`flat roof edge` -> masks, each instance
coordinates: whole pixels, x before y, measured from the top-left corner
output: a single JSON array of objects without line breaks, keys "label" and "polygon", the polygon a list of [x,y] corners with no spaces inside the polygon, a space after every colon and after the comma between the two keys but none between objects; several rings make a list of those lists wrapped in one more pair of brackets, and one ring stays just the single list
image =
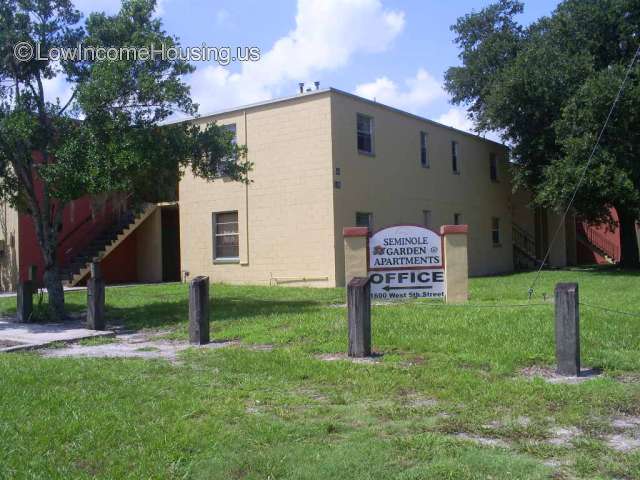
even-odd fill
[{"label": "flat roof edge", "polygon": [[480,135],[452,127],[422,116],[408,112],[392,106],[365,98],[333,87],[329,87],[323,89],[315,90],[284,97],[277,98],[226,109],[205,113],[196,117],[190,117],[164,122],[160,125],[171,125],[189,121],[205,119],[209,117],[213,117],[255,108],[287,102],[327,93],[335,93],[391,111],[403,115],[438,126],[486,142],[508,149],[509,147],[499,142],[483,137]]}]

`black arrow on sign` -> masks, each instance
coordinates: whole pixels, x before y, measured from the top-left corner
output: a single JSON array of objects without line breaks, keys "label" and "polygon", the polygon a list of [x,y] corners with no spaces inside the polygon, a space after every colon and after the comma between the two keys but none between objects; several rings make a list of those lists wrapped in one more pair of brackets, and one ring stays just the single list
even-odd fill
[{"label": "black arrow on sign", "polygon": [[404,286],[394,287],[386,286],[382,288],[382,289],[386,291],[392,290],[413,289],[431,289],[434,287],[430,286]]}]

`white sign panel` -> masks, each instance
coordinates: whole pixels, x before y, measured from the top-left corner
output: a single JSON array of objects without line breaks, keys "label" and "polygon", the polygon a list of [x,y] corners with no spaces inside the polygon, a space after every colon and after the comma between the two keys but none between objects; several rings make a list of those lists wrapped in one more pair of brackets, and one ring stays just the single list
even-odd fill
[{"label": "white sign panel", "polygon": [[433,298],[444,297],[444,267],[442,253],[442,239],[440,235],[424,227],[409,225],[400,225],[386,228],[375,233],[369,240],[369,276],[371,280],[371,297],[375,299],[386,300],[410,298]]},{"label": "white sign panel", "polygon": [[371,299],[386,300],[390,300],[414,298],[439,298],[444,297],[445,290],[444,285],[444,269],[432,269],[428,270],[369,271]]}]

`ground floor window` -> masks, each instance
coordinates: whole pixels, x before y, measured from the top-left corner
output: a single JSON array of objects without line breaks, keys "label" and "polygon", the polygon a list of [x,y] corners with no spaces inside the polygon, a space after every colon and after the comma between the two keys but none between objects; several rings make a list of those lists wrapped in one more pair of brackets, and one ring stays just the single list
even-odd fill
[{"label": "ground floor window", "polygon": [[373,229],[373,215],[372,213],[364,212],[357,212],[356,215],[356,226],[361,227],[368,227],[370,230]]},{"label": "ground floor window", "polygon": [[233,211],[229,212],[213,213],[214,252],[214,260],[231,261],[237,261],[239,258],[239,244],[238,221],[238,211]]},{"label": "ground floor window", "polygon": [[493,216],[492,221],[492,242],[494,246],[500,245],[501,241],[500,240],[500,222],[499,218]]}]

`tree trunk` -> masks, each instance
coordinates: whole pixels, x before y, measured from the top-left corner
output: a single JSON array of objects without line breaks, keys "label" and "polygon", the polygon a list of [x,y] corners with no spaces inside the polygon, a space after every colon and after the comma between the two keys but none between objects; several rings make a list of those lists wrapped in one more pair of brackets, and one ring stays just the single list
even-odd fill
[{"label": "tree trunk", "polygon": [[636,227],[636,216],[622,208],[617,208],[619,219],[620,242],[621,250],[620,266],[627,268],[640,268],[640,255]]},{"label": "tree trunk", "polygon": [[57,262],[48,255],[45,255],[45,268],[43,276],[43,282],[48,294],[48,309],[49,319],[53,321],[61,321],[65,319],[65,304],[63,287],[58,268]]}]

